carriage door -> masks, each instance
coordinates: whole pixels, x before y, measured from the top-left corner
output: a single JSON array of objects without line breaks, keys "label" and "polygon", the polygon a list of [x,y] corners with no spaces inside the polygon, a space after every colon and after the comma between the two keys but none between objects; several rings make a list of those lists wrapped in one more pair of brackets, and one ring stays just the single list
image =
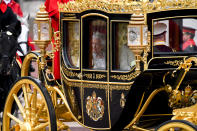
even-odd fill
[{"label": "carriage door", "polygon": [[90,127],[99,128],[109,128],[109,122],[108,99],[108,85],[109,67],[108,48],[109,50],[108,43],[108,25],[109,21],[107,17],[103,15],[95,13],[90,13],[92,14],[87,14],[82,16],[81,18],[82,22],[81,21],[82,33],[82,73],[82,99],[82,104],[84,124]]}]

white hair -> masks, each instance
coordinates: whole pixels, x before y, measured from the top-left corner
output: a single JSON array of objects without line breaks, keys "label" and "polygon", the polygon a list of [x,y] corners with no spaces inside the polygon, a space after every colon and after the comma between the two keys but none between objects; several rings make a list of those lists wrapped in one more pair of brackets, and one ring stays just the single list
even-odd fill
[{"label": "white hair", "polygon": [[93,40],[96,39],[100,39],[102,45],[105,45],[106,41],[105,43],[106,38],[105,35],[97,31],[95,32],[93,32],[92,40],[93,38]]}]

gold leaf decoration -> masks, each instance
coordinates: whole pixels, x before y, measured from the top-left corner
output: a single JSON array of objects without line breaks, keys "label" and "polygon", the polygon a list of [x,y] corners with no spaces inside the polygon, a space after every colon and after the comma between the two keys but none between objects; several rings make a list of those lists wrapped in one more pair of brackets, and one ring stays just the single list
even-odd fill
[{"label": "gold leaf decoration", "polygon": [[[101,84],[95,83],[97,84],[91,83],[85,83],[81,84],[81,82],[73,82],[69,81],[65,78],[63,78],[63,79],[68,86],[72,87],[76,87],[81,88],[79,87],[88,88],[105,89],[108,89],[108,84]],[[109,86],[110,91],[115,90],[130,90],[132,83],[129,85],[120,85],[116,84],[110,85]]]},{"label": "gold leaf decoration", "polygon": [[79,75],[79,73],[73,72],[67,69],[66,67],[62,66],[63,71],[67,76],[72,77],[78,77]]},{"label": "gold leaf decoration", "polygon": [[172,61],[167,61],[163,63],[166,64],[174,66],[180,66],[181,63],[183,63],[183,60],[176,60]]},{"label": "gold leaf decoration", "polygon": [[136,72],[133,72],[133,73],[126,75],[115,75],[111,76],[111,78],[119,80],[121,80],[125,81],[125,80],[129,81],[137,77],[140,73]]},{"label": "gold leaf decoration", "polygon": [[89,79],[92,79],[93,77],[93,75],[91,74],[84,74],[85,77]]},{"label": "gold leaf decoration", "polygon": [[138,11],[138,9],[142,11],[143,13],[147,13],[163,11],[167,10],[184,9],[192,9],[197,7],[197,0],[155,0],[152,2],[150,2],[147,0],[138,1],[132,0],[133,1],[129,0],[76,0],[74,1],[70,1],[67,3],[58,3],[60,13],[61,12],[67,12],[78,13],[82,12],[86,10],[92,9],[101,10],[105,12],[112,13],[134,13],[137,8]]},{"label": "gold leaf decoration", "polygon": [[102,74],[96,74],[96,79],[99,79],[106,78],[106,75]]}]

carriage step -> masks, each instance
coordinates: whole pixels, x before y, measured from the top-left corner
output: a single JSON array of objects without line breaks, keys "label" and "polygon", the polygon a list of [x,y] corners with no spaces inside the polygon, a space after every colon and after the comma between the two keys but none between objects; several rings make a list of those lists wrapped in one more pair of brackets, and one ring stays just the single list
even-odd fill
[{"label": "carriage step", "polygon": [[76,122],[65,122],[66,125],[69,126],[70,130],[73,131],[94,131],[89,129],[88,129],[80,125]]}]

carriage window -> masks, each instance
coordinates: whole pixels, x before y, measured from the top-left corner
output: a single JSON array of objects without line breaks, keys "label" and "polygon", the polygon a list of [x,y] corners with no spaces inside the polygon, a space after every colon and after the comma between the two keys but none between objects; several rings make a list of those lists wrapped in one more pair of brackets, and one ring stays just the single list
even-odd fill
[{"label": "carriage window", "polygon": [[83,22],[83,68],[89,69],[106,70],[106,42],[107,30],[106,32],[107,27],[107,23],[105,19],[97,16],[98,17],[89,17],[84,19]]},{"label": "carriage window", "polygon": [[154,48],[153,48],[155,53],[158,52],[186,52],[193,53],[197,52],[197,18],[181,18],[177,19],[172,19],[164,20],[154,21],[153,30],[153,44]]},{"label": "carriage window", "polygon": [[78,68],[80,64],[79,62],[80,50],[80,35],[79,22],[65,22],[64,27],[64,31],[66,36],[64,37],[67,38],[63,40],[66,42],[64,42],[66,49],[67,58],[68,62],[68,66],[74,68]]},{"label": "carriage window", "polygon": [[112,68],[113,70],[130,71],[131,69],[135,64],[135,58],[133,52],[128,48],[127,43],[127,27],[129,23],[127,22],[113,22],[112,25],[112,43],[113,47],[112,52]]}]

